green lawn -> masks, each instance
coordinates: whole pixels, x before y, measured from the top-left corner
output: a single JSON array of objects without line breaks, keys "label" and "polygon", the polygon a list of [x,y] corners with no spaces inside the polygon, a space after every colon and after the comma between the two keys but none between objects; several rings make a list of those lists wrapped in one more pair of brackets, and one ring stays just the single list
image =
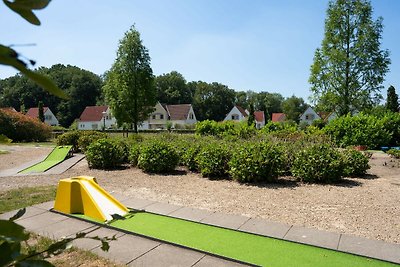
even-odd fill
[{"label": "green lawn", "polygon": [[111,226],[146,236],[225,257],[257,265],[266,266],[324,266],[328,267],[337,266],[369,267],[367,266],[398,266],[396,265],[381,261],[353,255],[332,250],[320,248],[242,232],[174,218],[143,212],[137,212],[130,215],[124,220],[118,220],[110,223]]}]

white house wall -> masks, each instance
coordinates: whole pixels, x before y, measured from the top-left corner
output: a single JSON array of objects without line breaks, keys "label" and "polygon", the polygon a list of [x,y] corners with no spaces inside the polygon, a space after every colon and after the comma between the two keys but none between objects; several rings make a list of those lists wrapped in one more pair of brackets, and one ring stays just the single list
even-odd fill
[{"label": "white house wall", "polygon": [[52,126],[58,126],[59,124],[59,123],[57,119],[50,109],[49,108],[45,111],[47,112],[44,112],[45,120],[44,122],[49,125]]},{"label": "white house wall", "polygon": [[314,120],[321,119],[319,115],[310,107],[308,107],[306,111],[300,116],[300,122],[305,122],[309,125],[311,125]]},{"label": "white house wall", "polygon": [[[227,115],[224,120],[225,121],[242,121],[246,119],[245,115],[244,117],[243,115],[236,106],[231,109],[231,110]],[[238,115],[238,120],[233,120],[232,117],[234,115]]]}]

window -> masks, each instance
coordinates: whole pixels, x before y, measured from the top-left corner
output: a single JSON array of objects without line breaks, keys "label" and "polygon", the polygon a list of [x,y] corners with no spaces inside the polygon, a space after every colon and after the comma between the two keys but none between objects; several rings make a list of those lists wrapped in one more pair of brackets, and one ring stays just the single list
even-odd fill
[{"label": "window", "polygon": [[92,124],[92,129],[98,129],[98,124]]},{"label": "window", "polygon": [[189,114],[189,119],[192,120],[194,119],[194,114],[192,113]]},{"label": "window", "polygon": [[154,119],[156,119],[156,115],[152,115],[152,119],[156,120]]},{"label": "window", "polygon": [[45,116],[45,120],[51,120],[52,118],[52,116],[50,115],[45,115],[44,118]]},{"label": "window", "polygon": [[312,114],[307,114],[305,117],[306,120],[313,120],[314,119],[314,115]]},{"label": "window", "polygon": [[164,115],[162,114],[160,114],[160,119],[164,119]]},{"label": "window", "polygon": [[235,114],[234,114],[231,116],[232,120],[239,120],[239,115]]}]

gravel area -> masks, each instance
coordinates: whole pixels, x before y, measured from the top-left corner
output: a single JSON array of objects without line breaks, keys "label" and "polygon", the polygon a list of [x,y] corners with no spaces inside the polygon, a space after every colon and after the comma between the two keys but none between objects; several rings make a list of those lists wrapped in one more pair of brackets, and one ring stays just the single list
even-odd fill
[{"label": "gravel area", "polygon": [[[366,178],[346,178],[342,183],[335,185],[321,185],[297,183],[293,179],[285,178],[274,184],[258,185],[244,185],[228,180],[213,181],[203,178],[198,174],[189,172],[181,169],[170,175],[149,175],[136,168],[111,171],[92,170],[88,168],[87,162],[83,160],[62,175],[46,176],[25,176],[0,178],[0,191],[18,187],[57,184],[58,179],[81,175],[87,175],[96,177],[100,185],[110,192],[114,192],[145,199],[233,214],[238,214],[262,218],[273,221],[315,228],[329,231],[356,235],[373,239],[377,239],[400,244],[400,163],[394,161],[383,153],[374,153],[370,161],[371,168]],[[10,154],[0,154],[0,170],[8,169],[19,163],[30,161],[41,155],[48,153],[52,149],[43,147],[37,148],[32,147],[0,146],[0,149],[12,150]]]}]

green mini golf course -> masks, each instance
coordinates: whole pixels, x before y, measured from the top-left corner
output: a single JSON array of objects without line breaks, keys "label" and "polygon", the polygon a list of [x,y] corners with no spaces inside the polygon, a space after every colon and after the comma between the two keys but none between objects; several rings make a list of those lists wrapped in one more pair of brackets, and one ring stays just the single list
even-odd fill
[{"label": "green mini golf course", "polygon": [[[141,235],[167,242],[198,250],[236,260],[262,266],[322,266],[326,267],[337,266],[351,266],[355,267],[382,266],[398,266],[396,264],[340,252],[262,236],[184,220],[140,211],[134,211],[125,218],[111,222],[109,226]],[[90,220],[89,218],[81,215],[74,216]]]},{"label": "green mini golf course", "polygon": [[53,149],[53,150],[44,160],[19,172],[20,173],[29,173],[44,172],[49,169],[65,160],[72,147],[73,146],[58,146]]}]

